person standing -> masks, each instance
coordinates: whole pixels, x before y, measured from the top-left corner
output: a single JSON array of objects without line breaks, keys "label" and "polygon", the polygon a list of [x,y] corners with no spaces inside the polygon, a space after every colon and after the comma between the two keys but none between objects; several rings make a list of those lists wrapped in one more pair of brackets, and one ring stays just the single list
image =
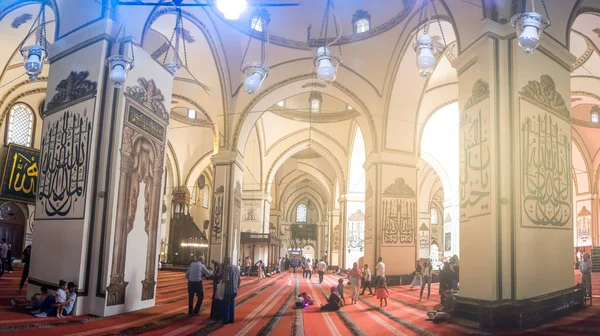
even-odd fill
[{"label": "person standing", "polygon": [[413,281],[412,279],[410,290],[412,290],[414,286],[421,287],[421,283],[422,267],[420,263],[420,260],[417,260],[416,263]]},{"label": "person standing", "polygon": [[308,277],[305,275],[307,275],[306,270],[306,259],[303,257],[302,256],[301,264],[303,276],[303,278],[304,278]]},{"label": "person standing", "polygon": [[293,274],[296,274],[297,262],[298,261],[294,258],[293,260],[292,258],[291,265],[293,271]]},{"label": "person standing", "polygon": [[6,238],[5,240],[3,237],[2,242],[0,245],[0,276],[3,276],[5,269],[5,265],[7,257],[8,251],[8,246],[6,243]]},{"label": "person standing", "polygon": [[223,275],[222,282],[225,284],[223,308],[223,323],[226,324],[233,323],[234,321],[235,298],[237,295],[238,289],[240,285],[240,275],[237,267],[232,266],[230,257],[224,257]]},{"label": "person standing", "polygon": [[12,264],[13,260],[12,245],[10,244],[8,244],[7,259],[7,269],[10,275],[11,274],[13,273],[13,269]]},{"label": "person standing", "polygon": [[[204,262],[204,257],[199,258],[195,258],[190,264],[186,273],[186,277],[188,281],[188,313],[190,316],[195,315],[199,315],[199,313],[204,296],[203,291],[202,280],[202,276],[209,276],[213,274],[205,267]],[[194,295],[198,297],[195,307],[193,307]]]},{"label": "person standing", "polygon": [[255,266],[257,266],[258,278],[259,281],[265,278],[266,278],[264,271],[264,268],[262,260],[259,260]]},{"label": "person standing", "polygon": [[247,277],[251,276],[250,275],[250,272],[252,264],[251,258],[247,257],[245,259],[245,272]]},{"label": "person standing", "polygon": [[217,321],[222,319],[222,312],[223,308],[222,306],[223,300],[216,299],[216,293],[217,287],[222,278],[222,265],[218,261],[212,260],[213,268],[213,274],[210,278],[212,279],[213,283],[213,293],[211,305],[210,319]]},{"label": "person standing", "polygon": [[442,270],[440,272],[440,279],[439,292],[441,299],[442,306],[444,304],[445,300],[446,297],[444,293],[452,288],[452,283],[453,277],[449,262],[444,262]]},{"label": "person standing", "polygon": [[31,246],[32,245],[28,245],[23,252],[22,257],[22,262],[24,265],[24,267],[22,275],[20,282],[19,290],[16,291],[20,294],[28,277],[29,273],[30,264]]},{"label": "person standing", "polygon": [[352,268],[349,273],[349,277],[352,288],[352,303],[356,305],[357,302],[362,274],[361,270],[358,267],[358,265],[355,261]]},{"label": "person standing", "polygon": [[312,274],[313,266],[310,259],[307,259],[307,262],[305,268],[306,278],[311,279],[312,279]]},{"label": "person standing", "polygon": [[369,294],[373,296],[373,291],[371,287],[371,283],[372,275],[370,269],[368,268],[368,264],[365,264],[363,268],[363,274],[362,289],[362,293],[359,295],[364,295],[367,287],[369,290]]},{"label": "person standing", "polygon": [[431,298],[430,297],[430,294],[432,278],[432,266],[429,260],[430,259],[426,259],[423,266],[422,281],[420,293],[420,297],[419,301],[420,301],[422,300],[423,292],[426,284],[428,287],[427,299]]},{"label": "person standing", "polygon": [[586,296],[587,296],[591,297],[592,293],[591,282],[591,278],[592,262],[590,258],[589,254],[585,253],[583,256],[583,261],[580,261],[579,265],[579,269],[582,275],[582,284],[586,292]]},{"label": "person standing", "polygon": [[379,281],[380,278],[385,276],[385,265],[382,260],[382,257],[378,257],[378,262],[376,266],[375,273],[376,277],[375,282],[376,284],[380,282]]},{"label": "person standing", "polygon": [[319,278],[319,282],[320,284],[323,282],[324,274],[326,267],[326,265],[323,259],[319,259],[321,260],[317,263],[317,270]]}]

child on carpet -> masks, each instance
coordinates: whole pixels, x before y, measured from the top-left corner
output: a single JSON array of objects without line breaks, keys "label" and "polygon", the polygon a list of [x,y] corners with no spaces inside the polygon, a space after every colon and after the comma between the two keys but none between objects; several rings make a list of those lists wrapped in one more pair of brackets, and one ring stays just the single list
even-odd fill
[{"label": "child on carpet", "polygon": [[57,313],[56,317],[59,318],[65,318],[62,314],[64,309],[64,303],[66,302],[67,298],[67,292],[66,294],[67,286],[67,282],[61,279],[59,282],[59,289],[57,289],[56,294],[56,300],[59,305],[57,307]]},{"label": "child on carpet", "polygon": [[296,307],[299,308],[303,308],[309,305],[313,305],[314,303],[314,301],[311,296],[304,292],[300,294],[299,294],[295,302]]},{"label": "child on carpet", "polygon": [[379,279],[379,280],[376,286],[376,296],[380,301],[380,306],[383,307],[383,303],[385,300],[385,306],[387,306],[387,299],[389,296],[389,292],[387,287],[385,275]]},{"label": "child on carpet", "polygon": [[342,305],[345,305],[344,292],[344,279],[339,279],[338,281],[337,290],[339,297],[342,303]]}]

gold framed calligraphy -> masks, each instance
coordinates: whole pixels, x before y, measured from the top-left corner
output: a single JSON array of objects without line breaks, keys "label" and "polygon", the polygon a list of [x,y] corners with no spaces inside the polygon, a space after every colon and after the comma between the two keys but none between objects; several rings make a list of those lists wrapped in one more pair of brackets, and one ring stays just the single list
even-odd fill
[{"label": "gold framed calligraphy", "polygon": [[91,98],[45,116],[41,142],[39,169],[39,186],[36,203],[35,214],[35,219],[61,220],[68,219],[83,219],[88,189],[88,169],[92,138],[92,126],[94,115],[96,98]]},{"label": "gold framed calligraphy", "polygon": [[28,203],[35,203],[37,189],[38,173],[39,150],[27,147],[9,144],[7,151],[6,160],[2,179],[2,183],[0,187],[0,198],[5,200],[18,201]]},{"label": "gold framed calligraphy", "polygon": [[[550,113],[531,113],[521,119],[521,158],[522,200],[523,212],[521,225],[525,227],[570,229],[572,225],[572,193],[570,125],[559,118],[553,118]],[[532,103],[521,101],[521,111],[540,111]]]}]

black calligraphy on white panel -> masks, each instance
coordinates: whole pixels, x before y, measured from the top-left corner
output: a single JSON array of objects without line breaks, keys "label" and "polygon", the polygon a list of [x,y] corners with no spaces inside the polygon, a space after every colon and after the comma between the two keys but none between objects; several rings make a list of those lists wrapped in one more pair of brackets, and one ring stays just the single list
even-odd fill
[{"label": "black calligraphy on white panel", "polygon": [[45,131],[41,141],[40,176],[38,198],[46,216],[51,218],[62,217],[69,217],[75,206],[82,207],[86,186],[87,170],[92,130],[92,124],[87,115],[88,111],[85,107],[82,114],[76,113],[69,110],[64,111],[57,121],[51,122],[49,126]]}]

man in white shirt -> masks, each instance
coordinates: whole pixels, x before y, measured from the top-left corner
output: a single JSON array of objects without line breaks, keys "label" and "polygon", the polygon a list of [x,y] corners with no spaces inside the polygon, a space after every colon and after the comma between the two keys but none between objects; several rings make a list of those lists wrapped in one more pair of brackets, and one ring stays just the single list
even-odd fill
[{"label": "man in white shirt", "polygon": [[382,257],[378,257],[378,262],[376,266],[376,275],[375,283],[376,289],[379,282],[379,281],[381,278],[385,276],[385,265],[382,260]]},{"label": "man in white shirt", "polygon": [[587,296],[591,297],[591,280],[592,262],[590,258],[589,254],[585,253],[583,257],[583,261],[581,261],[579,265],[579,269],[582,275],[582,284],[586,291],[587,295]]},{"label": "man in white shirt", "polygon": [[[209,276],[213,274],[204,266],[204,257],[199,257],[198,259],[194,259],[190,264],[186,273],[186,277],[188,280],[188,288],[189,302],[188,311],[189,315],[199,315],[200,308],[204,297],[202,283],[202,275]],[[193,307],[193,303],[194,295],[198,297],[195,307]]]},{"label": "man in white shirt", "polygon": [[327,267],[326,264],[323,259],[319,259],[321,260],[317,263],[317,269],[319,277],[319,283],[321,284],[323,281],[324,273]]}]

